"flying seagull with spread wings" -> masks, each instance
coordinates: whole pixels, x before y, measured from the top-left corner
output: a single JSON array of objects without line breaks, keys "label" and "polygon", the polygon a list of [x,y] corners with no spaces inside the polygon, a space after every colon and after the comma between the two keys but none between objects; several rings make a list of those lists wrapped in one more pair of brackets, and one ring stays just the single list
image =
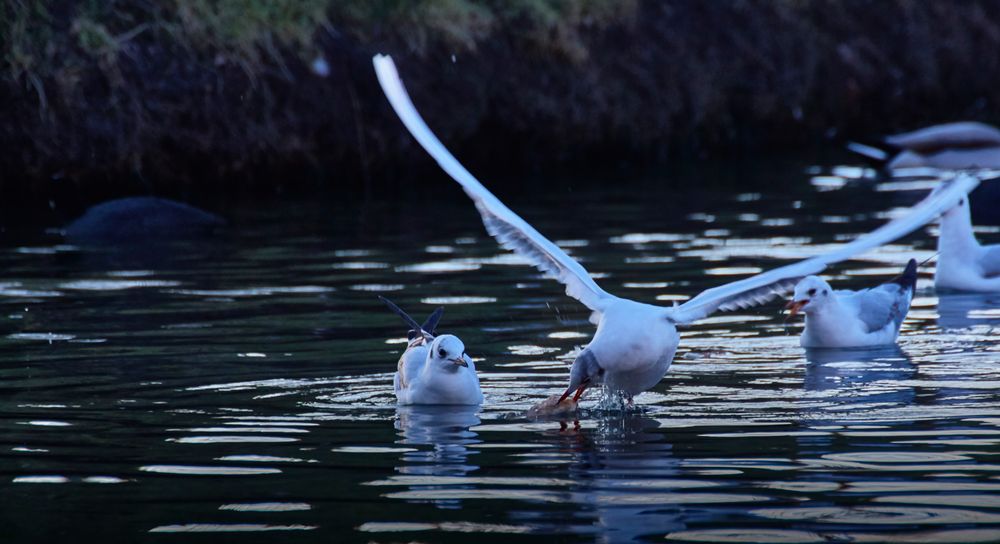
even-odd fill
[{"label": "flying seagull with spread wings", "polygon": [[835,251],[707,290],[677,307],[661,307],[618,297],[603,290],[580,264],[508,208],[463,167],[430,130],[413,105],[389,56],[375,55],[373,62],[382,89],[400,119],[415,138],[449,175],[459,183],[480,212],[487,231],[504,247],[515,252],[566,287],[566,293],[592,310],[591,320],[598,326],[594,337],[572,364],[569,385],[562,396],[563,401],[572,394],[575,401],[589,387],[602,384],[625,395],[627,399],[656,385],[668,370],[679,342],[677,326],[691,323],[718,311],[741,309],[763,303],[789,290],[801,278],[818,273],[829,264],[892,241],[915,230],[952,206],[979,183],[972,176],[961,176],[940,187],[901,217]]}]

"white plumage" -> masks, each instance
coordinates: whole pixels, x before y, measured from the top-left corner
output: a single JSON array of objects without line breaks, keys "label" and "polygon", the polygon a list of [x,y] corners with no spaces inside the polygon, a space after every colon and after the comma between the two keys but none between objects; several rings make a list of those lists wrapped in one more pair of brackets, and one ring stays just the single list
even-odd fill
[{"label": "white plumage", "polygon": [[787,305],[793,316],[800,311],[806,315],[805,327],[799,342],[805,348],[847,348],[891,345],[895,343],[901,325],[909,309],[913,295],[917,276],[917,262],[911,259],[902,275],[891,281],[873,288],[858,291],[842,290],[834,291],[826,281],[816,276],[808,276],[796,285],[793,298]]},{"label": "white plumage", "polygon": [[409,327],[407,348],[399,359],[394,379],[394,391],[399,403],[405,405],[477,405],[484,402],[474,362],[467,354],[464,343],[456,336],[447,334],[435,337],[434,332],[443,310],[439,308],[421,325],[388,299],[379,297],[388,307],[400,316]]},{"label": "white plumage", "polygon": [[423,340],[416,344],[412,342],[400,358],[394,380],[394,389],[398,402],[405,405],[417,404],[426,405],[478,405],[484,401],[474,363],[465,352],[465,345],[454,335],[441,335],[430,341]]},{"label": "white plumage", "polygon": [[828,264],[891,241],[912,231],[931,220],[977,185],[978,180],[968,176],[959,178],[936,191],[906,215],[827,255],[816,257],[705,291],[682,305],[674,307],[659,307],[614,296],[597,285],[584,268],[508,208],[463,167],[430,130],[411,103],[390,56],[376,55],[373,61],[380,84],[396,113],[414,137],[448,174],[460,184],[479,210],[487,229],[502,245],[525,258],[538,268],[566,286],[566,293],[592,310],[592,319],[598,326],[592,341],[573,363],[569,386],[562,398],[576,392],[575,400],[589,386],[603,383],[629,397],[654,386],[668,370],[680,339],[675,326],[702,319],[717,310],[744,308],[762,303],[788,290],[799,278],[820,272]]},{"label": "white plumage", "polygon": [[964,198],[959,201],[958,205],[947,211],[941,216],[938,244],[939,255],[935,276],[935,287],[940,290],[947,290],[981,292],[1000,292],[1000,245],[983,246],[978,242],[973,231],[968,198]]}]

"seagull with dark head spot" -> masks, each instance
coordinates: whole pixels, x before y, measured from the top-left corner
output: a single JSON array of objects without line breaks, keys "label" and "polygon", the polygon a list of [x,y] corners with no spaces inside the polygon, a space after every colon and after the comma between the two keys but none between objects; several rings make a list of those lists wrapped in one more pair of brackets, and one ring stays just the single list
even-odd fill
[{"label": "seagull with dark head spot", "polygon": [[407,348],[399,359],[394,379],[394,389],[398,402],[405,405],[479,405],[484,401],[474,363],[467,354],[463,342],[454,335],[447,334],[435,336],[436,328],[443,313],[443,308],[437,308],[423,324],[419,324],[394,303],[382,296],[378,297],[409,326]]}]

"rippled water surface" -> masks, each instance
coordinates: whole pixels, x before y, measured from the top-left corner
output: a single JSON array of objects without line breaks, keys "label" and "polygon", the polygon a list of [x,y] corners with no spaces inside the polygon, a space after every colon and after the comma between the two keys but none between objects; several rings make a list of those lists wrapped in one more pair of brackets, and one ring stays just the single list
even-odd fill
[{"label": "rippled water surface", "polygon": [[[654,390],[636,397],[640,411],[600,412],[591,397],[577,421],[525,420],[524,409],[564,387],[573,353],[594,333],[583,307],[488,238],[473,208],[444,177],[428,180],[426,190],[370,203],[292,202],[230,210],[230,231],[206,241],[124,248],[70,246],[56,234],[6,233],[0,249],[0,515],[8,538],[38,541],[256,542],[260,541],[361,542],[659,541],[802,542],[983,542],[1000,540],[1000,296],[936,295],[927,266],[897,348],[854,351],[805,351],[797,345],[802,324],[779,316],[780,301],[756,309],[713,317],[682,331],[682,345],[668,374]],[[525,185],[497,192],[525,217],[582,262],[610,292],[669,305],[705,288],[812,255],[879,224],[917,195],[843,179],[852,169],[810,177],[800,168],[781,173],[793,190],[774,191],[765,179],[749,184],[746,191],[712,191],[710,178],[676,193],[654,182],[573,186],[528,196]],[[391,376],[405,339],[405,328],[374,297],[383,293],[420,318],[440,304],[446,308],[441,330],[461,335],[478,364],[486,400],[483,408],[396,408]],[[923,260],[935,252],[931,229],[827,271],[835,286],[860,287],[894,276],[911,256]],[[987,227],[979,236],[995,243],[1000,235]]]}]

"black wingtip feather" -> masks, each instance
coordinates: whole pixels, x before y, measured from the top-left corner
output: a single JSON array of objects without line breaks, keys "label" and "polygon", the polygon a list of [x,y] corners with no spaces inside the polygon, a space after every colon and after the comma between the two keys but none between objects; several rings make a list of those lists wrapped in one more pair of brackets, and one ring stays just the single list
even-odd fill
[{"label": "black wingtip feather", "polygon": [[910,259],[905,268],[902,274],[893,279],[888,283],[895,283],[905,290],[914,290],[917,279],[917,272],[918,264],[916,259]]},{"label": "black wingtip feather", "polygon": [[435,334],[436,328],[443,314],[444,307],[438,307],[430,314],[421,327],[425,331],[433,336]]},{"label": "black wingtip feather", "polygon": [[410,327],[412,333],[418,333],[421,329],[421,325],[414,320],[405,312],[390,300],[382,296],[378,296],[379,299],[395,313],[400,316],[405,323]]}]

